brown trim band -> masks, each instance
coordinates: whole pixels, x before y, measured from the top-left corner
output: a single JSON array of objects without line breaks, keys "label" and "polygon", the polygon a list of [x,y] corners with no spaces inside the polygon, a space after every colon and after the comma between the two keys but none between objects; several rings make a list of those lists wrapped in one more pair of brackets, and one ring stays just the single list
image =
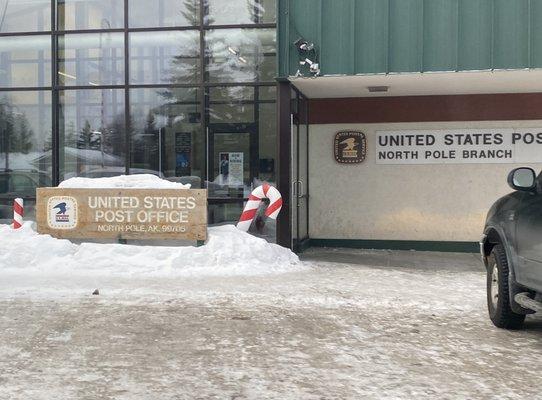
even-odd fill
[{"label": "brown trim band", "polygon": [[310,99],[310,124],[349,123],[382,123],[407,122],[460,121],[511,120],[523,120],[542,119],[542,93],[529,93],[525,94],[497,94],[430,96],[420,96],[361,98]]}]

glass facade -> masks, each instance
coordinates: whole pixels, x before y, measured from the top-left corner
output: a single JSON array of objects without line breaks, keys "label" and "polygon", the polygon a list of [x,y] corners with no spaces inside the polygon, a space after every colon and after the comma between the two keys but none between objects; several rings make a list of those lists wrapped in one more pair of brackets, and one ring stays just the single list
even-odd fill
[{"label": "glass facade", "polygon": [[[262,181],[275,182],[276,147],[276,0],[70,0],[0,0],[0,222],[7,222],[11,217],[11,200],[23,196],[30,205],[35,198],[35,187],[56,185],[62,180],[76,176],[99,177],[123,174],[148,173],[209,190],[209,217],[212,224],[237,221],[250,190]],[[274,227],[259,223],[255,229],[261,236],[274,237]]]}]

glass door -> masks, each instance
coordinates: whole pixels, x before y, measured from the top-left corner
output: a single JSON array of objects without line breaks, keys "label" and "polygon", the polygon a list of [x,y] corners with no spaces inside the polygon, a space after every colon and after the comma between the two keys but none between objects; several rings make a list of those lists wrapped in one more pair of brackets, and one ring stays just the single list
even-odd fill
[{"label": "glass door", "polygon": [[209,182],[228,189],[227,193],[217,192],[209,193],[209,197],[224,197],[224,193],[229,197],[248,197],[254,180],[258,175],[258,136],[255,124],[226,124],[209,124],[207,134],[207,165]]},{"label": "glass door", "polygon": [[308,152],[309,146],[308,103],[307,99],[300,93],[296,91],[294,99],[292,122],[292,195],[291,199],[292,203],[292,248],[297,252],[301,252],[308,243],[309,235],[309,156]]},{"label": "glass door", "polygon": [[210,215],[210,220],[212,224],[235,223],[240,217],[244,204],[253,188],[255,180],[258,176],[259,159],[257,130],[254,124],[238,123],[240,124],[218,123],[209,125],[207,131],[207,173],[208,179],[206,185],[208,191]]}]

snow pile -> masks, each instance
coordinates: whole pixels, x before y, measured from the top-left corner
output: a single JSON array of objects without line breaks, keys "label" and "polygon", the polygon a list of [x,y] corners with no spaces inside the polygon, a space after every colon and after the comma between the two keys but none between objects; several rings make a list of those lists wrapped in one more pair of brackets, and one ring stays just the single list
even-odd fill
[{"label": "snow pile", "polygon": [[121,175],[113,177],[95,178],[74,177],[64,181],[59,184],[59,188],[104,188],[109,189],[124,188],[147,189],[190,189],[190,184],[185,184],[164,180],[157,176],[150,174],[137,174],[133,175]]},{"label": "snow pile", "polygon": [[209,237],[207,243],[202,247],[182,246],[176,247],[86,243],[75,244],[67,240],[56,239],[48,235],[41,235],[32,230],[32,223],[28,222],[20,230],[13,230],[9,225],[0,225],[0,271],[12,270],[58,274],[74,273],[87,275],[170,276],[216,276],[257,275],[300,271],[307,268],[290,250],[238,230],[233,224],[209,228]]}]

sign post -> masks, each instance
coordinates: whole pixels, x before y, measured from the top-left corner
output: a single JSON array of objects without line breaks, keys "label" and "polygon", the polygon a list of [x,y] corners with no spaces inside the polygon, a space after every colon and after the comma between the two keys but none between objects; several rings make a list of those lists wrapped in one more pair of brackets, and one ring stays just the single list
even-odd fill
[{"label": "sign post", "polygon": [[207,191],[202,189],[191,190],[167,189],[85,189],[37,188],[36,216],[38,232],[60,238],[73,238],[116,239],[120,240],[133,239],[172,239],[202,241],[207,239]]}]

